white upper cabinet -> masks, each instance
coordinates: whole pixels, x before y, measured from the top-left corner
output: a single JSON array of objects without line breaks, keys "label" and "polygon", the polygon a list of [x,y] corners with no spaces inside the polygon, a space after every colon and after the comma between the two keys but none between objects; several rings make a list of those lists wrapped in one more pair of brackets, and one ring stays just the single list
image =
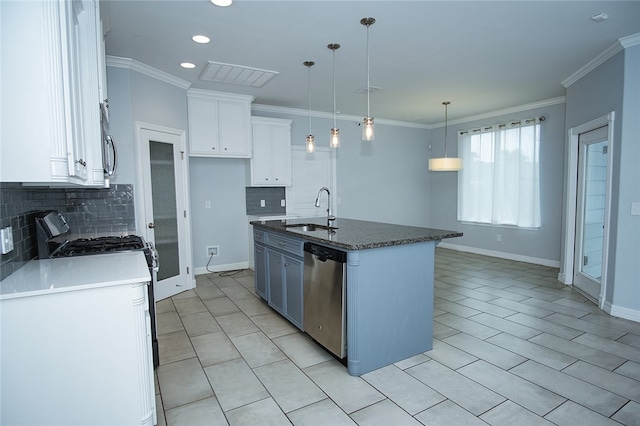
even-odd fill
[{"label": "white upper cabinet", "polygon": [[244,158],[251,158],[251,104],[254,98],[252,96],[231,94],[198,89],[191,89],[187,90],[188,102],[189,136],[189,155],[194,156]]},{"label": "white upper cabinet", "polygon": [[253,156],[251,160],[251,186],[291,186],[291,120],[260,117],[252,117],[253,139]]},{"label": "white upper cabinet", "polygon": [[2,76],[2,120],[0,156],[0,181],[69,186],[77,185],[100,186],[104,184],[100,122],[101,82],[105,80],[103,41],[97,0],[74,0],[70,1],[41,1],[3,2],[0,11],[2,50],[1,70]]}]

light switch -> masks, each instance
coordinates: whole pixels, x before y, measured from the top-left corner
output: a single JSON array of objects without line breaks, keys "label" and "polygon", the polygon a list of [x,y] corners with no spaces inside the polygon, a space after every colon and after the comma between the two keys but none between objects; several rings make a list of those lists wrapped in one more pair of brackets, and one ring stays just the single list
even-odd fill
[{"label": "light switch", "polygon": [[640,216],[640,202],[632,202],[631,207],[631,215]]},{"label": "light switch", "polygon": [[286,206],[285,201],[285,199],[281,199],[281,207],[285,207]]},{"label": "light switch", "polygon": [[265,201],[266,200],[260,200],[260,207],[264,207],[266,206]]},{"label": "light switch", "polygon": [[207,209],[211,208],[211,202],[209,201],[205,201],[205,208]]}]

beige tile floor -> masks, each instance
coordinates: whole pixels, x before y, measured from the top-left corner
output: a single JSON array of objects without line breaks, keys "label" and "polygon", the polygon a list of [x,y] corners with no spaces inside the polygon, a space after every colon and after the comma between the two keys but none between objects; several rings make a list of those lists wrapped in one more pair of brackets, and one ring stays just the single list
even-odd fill
[{"label": "beige tile floor", "polygon": [[232,276],[213,274],[197,276],[197,288],[157,303],[161,365],[155,374],[159,425],[422,425],[640,425],[640,324],[607,315],[579,294],[556,281],[557,269],[469,254],[437,248],[433,350],[358,377],[349,376],[344,366],[267,306],[253,292],[253,273],[246,270]]}]

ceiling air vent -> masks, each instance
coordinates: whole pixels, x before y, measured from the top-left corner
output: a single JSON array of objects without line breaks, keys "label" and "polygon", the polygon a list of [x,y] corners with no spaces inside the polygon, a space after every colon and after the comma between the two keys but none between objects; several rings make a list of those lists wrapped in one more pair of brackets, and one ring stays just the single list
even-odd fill
[{"label": "ceiling air vent", "polygon": [[275,76],[279,74],[278,72],[259,69],[255,68],[209,61],[207,65],[200,76],[200,80],[214,82],[255,87],[262,87]]}]

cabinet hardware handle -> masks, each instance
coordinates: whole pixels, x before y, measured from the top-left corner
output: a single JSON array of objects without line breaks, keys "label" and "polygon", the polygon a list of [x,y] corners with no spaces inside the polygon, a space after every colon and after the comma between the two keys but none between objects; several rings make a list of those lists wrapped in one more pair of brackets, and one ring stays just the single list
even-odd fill
[{"label": "cabinet hardware handle", "polygon": [[279,242],[279,245],[284,247],[286,244],[287,243],[281,242]]},{"label": "cabinet hardware handle", "polygon": [[285,268],[286,267],[290,265],[287,263],[284,264]]},{"label": "cabinet hardware handle", "polygon": [[153,223],[149,223],[148,226],[148,228],[152,229],[155,228],[155,224]]},{"label": "cabinet hardware handle", "polygon": [[77,160],[74,162],[77,163],[85,167],[86,167],[86,162],[81,159]]},{"label": "cabinet hardware handle", "polygon": [[224,149],[226,152],[227,148],[227,147],[225,147]]}]

